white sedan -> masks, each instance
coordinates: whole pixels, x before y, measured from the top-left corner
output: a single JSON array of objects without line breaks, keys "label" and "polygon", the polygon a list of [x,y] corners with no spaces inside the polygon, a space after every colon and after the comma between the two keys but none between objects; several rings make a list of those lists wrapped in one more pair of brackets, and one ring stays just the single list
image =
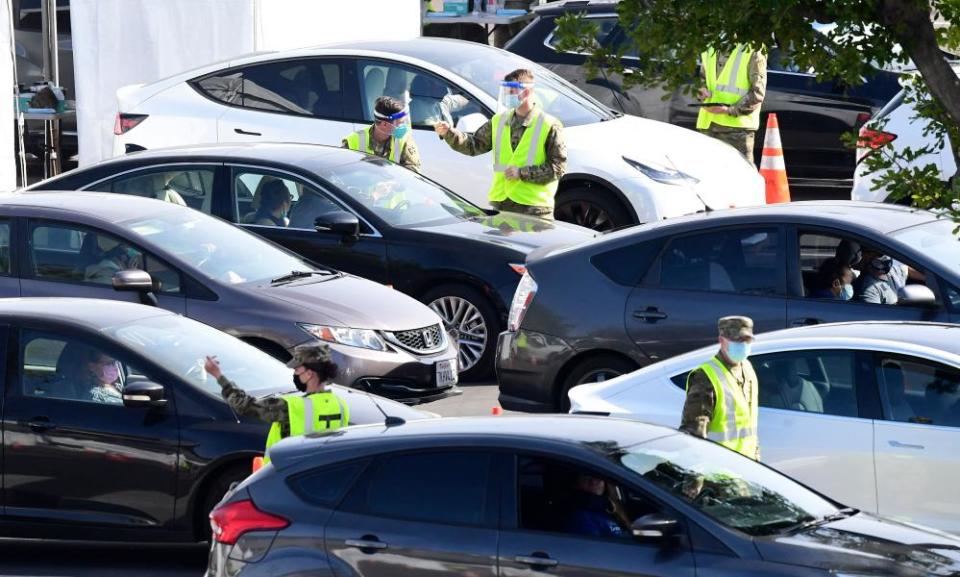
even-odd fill
[{"label": "white sedan", "polygon": [[[759,435],[763,462],[835,499],[858,509],[923,524],[960,535],[960,500],[956,484],[960,472],[960,325],[904,322],[865,322],[816,325],[758,335],[750,359],[758,376],[760,407]],[[686,374],[717,353],[716,345],[682,355],[606,382],[574,387],[570,392],[571,412],[617,416],[677,427],[684,402]]]},{"label": "white sedan", "polygon": [[472,158],[453,151],[431,131],[438,119],[471,133],[494,114],[502,76],[517,68],[533,69],[540,103],[564,124],[569,166],[558,191],[556,213],[560,219],[601,230],[711,209],[764,204],[764,179],[728,145],[695,132],[663,123],[615,113],[546,69],[514,54],[482,44],[431,38],[404,41],[355,43],[283,52],[256,54],[210,65],[146,85],[127,86],[119,89],[114,153],[196,143],[280,141],[338,145],[347,134],[371,124],[373,102],[381,95],[395,96],[408,104],[425,176],[484,206],[493,169],[489,152]]}]

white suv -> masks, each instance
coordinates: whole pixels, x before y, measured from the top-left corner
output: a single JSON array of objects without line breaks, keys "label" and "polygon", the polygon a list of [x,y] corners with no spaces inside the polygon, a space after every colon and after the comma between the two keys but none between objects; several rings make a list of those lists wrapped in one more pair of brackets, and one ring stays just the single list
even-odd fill
[{"label": "white suv", "polygon": [[[139,149],[212,142],[289,141],[338,145],[345,135],[371,123],[373,102],[383,94],[407,101],[426,176],[484,206],[493,166],[489,153],[471,158],[453,151],[432,132],[431,126],[441,117],[465,131],[475,130],[493,114],[502,76],[517,68],[533,69],[540,103],[564,124],[568,151],[568,169],[558,191],[556,211],[558,218],[600,230],[711,209],[764,204],[764,179],[728,145],[686,129],[613,112],[546,69],[514,54],[481,44],[431,38],[404,41],[367,42],[253,55],[211,65],[150,84],[124,87],[117,91],[119,108],[115,130],[115,155]],[[453,113],[438,104],[448,95],[464,96],[468,104]]]}]

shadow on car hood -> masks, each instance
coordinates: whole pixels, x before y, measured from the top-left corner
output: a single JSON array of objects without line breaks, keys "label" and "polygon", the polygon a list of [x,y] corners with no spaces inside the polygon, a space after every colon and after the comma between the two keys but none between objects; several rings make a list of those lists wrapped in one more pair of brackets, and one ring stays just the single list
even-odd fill
[{"label": "shadow on car hood", "polygon": [[463,219],[432,226],[421,227],[422,232],[492,243],[524,253],[543,247],[554,246],[562,246],[579,243],[597,237],[599,233],[583,227],[563,222],[546,220],[514,213],[501,212],[496,215]]},{"label": "shadow on car hood", "polygon": [[796,534],[758,538],[755,542],[761,555],[768,561],[815,567],[837,571],[882,575],[917,576],[960,576],[960,539],[939,531],[883,519],[867,514],[861,513],[855,516],[803,531]]},{"label": "shadow on car hood", "polygon": [[269,281],[251,288],[260,294],[281,300],[303,309],[299,322],[325,324],[334,323],[353,328],[387,330],[406,330],[427,327],[441,322],[439,317],[425,305],[402,293],[386,286],[350,275],[335,278],[313,277],[271,286]]}]

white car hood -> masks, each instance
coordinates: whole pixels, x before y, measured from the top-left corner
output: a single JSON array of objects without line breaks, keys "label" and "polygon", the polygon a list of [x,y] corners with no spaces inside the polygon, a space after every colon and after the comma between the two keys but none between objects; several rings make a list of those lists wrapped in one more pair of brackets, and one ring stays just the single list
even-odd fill
[{"label": "white car hood", "polygon": [[571,159],[577,156],[596,156],[598,147],[603,147],[604,154],[610,156],[609,162],[624,164],[623,157],[658,168],[674,168],[701,181],[692,188],[710,208],[717,209],[765,204],[764,181],[755,168],[748,164],[734,148],[720,141],[694,131],[666,123],[630,115],[626,115],[612,120],[565,128],[568,149],[579,151],[576,155],[570,154]]}]

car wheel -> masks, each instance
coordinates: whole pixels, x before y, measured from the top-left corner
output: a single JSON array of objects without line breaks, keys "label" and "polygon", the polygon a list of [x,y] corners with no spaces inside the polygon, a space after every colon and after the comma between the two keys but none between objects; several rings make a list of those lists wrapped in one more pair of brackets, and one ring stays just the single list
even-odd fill
[{"label": "car wheel", "polygon": [[582,384],[602,382],[636,370],[638,366],[633,362],[622,357],[610,354],[603,354],[585,359],[574,366],[564,379],[561,392],[557,402],[558,408],[561,412],[568,412],[570,408],[570,401],[567,393],[574,387]]},{"label": "car wheel", "polygon": [[234,483],[242,481],[252,472],[252,462],[247,464],[239,464],[231,466],[219,474],[207,488],[198,503],[201,503],[201,507],[197,512],[197,533],[200,540],[209,542],[211,535],[211,529],[209,521],[209,513],[221,500]]},{"label": "car wheel", "polygon": [[489,300],[481,293],[472,287],[461,285],[444,285],[429,291],[422,300],[444,320],[446,324],[457,330],[459,334],[458,342],[459,346],[458,363],[461,379],[465,381],[479,380],[491,374],[498,333],[501,331],[500,320]]},{"label": "car wheel", "polygon": [[625,226],[635,224],[629,212],[619,200],[615,199],[609,191],[598,187],[578,187],[561,192],[558,196],[554,213],[556,219],[599,231],[606,231]]}]

